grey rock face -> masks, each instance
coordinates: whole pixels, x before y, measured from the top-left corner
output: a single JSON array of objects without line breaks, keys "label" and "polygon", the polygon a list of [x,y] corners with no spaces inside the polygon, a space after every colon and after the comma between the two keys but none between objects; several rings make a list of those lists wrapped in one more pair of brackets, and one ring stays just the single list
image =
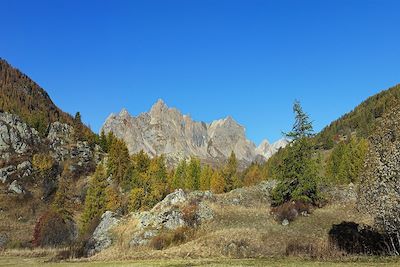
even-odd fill
[{"label": "grey rock face", "polygon": [[53,122],[50,126],[49,132],[47,138],[50,144],[50,147],[53,151],[53,156],[56,160],[61,161],[65,160],[69,155],[70,151],[66,146],[73,143],[73,135],[74,131],[72,126],[63,123],[57,122]]},{"label": "grey rock face", "polygon": [[153,106],[149,112],[143,113],[136,117],[131,116],[124,108],[119,114],[111,114],[104,123],[102,129],[106,134],[112,132],[118,137],[125,141],[131,154],[136,153],[143,150],[151,156],[165,154],[168,162],[175,163],[180,160],[192,156],[196,156],[203,160],[214,161],[214,162],[227,159],[233,150],[238,159],[245,162],[252,162],[257,156],[256,146],[246,138],[244,127],[240,125],[230,117],[215,121],[209,124],[202,122],[193,121],[189,116],[181,114],[177,109],[168,107],[161,99]]},{"label": "grey rock face", "polygon": [[4,183],[9,179],[7,178],[16,172],[16,167],[11,165],[6,167],[5,167],[1,169],[0,170],[0,181],[1,179],[2,183]]},{"label": "grey rock face", "polygon": [[34,146],[40,142],[40,138],[37,131],[34,129],[29,127],[16,116],[12,114],[0,112],[0,155],[7,155],[7,153],[12,153],[21,154],[25,153]]},{"label": "grey rock face", "polygon": [[14,180],[9,186],[9,191],[17,194],[23,194],[25,192],[21,185],[20,186],[16,180]]},{"label": "grey rock face", "polygon": [[110,231],[114,226],[118,224],[120,220],[116,214],[110,211],[106,211],[102,216],[99,224],[96,228],[91,238],[88,243],[87,250],[88,256],[94,255],[94,254],[107,248],[112,244],[112,237]]},{"label": "grey rock face", "polygon": [[112,242],[109,230],[119,224],[125,223],[125,220],[136,220],[136,225],[131,238],[130,246],[140,246],[148,244],[152,238],[158,235],[162,230],[173,230],[185,226],[190,226],[185,220],[182,208],[194,202],[198,204],[195,216],[199,224],[214,219],[214,213],[204,200],[209,200],[213,198],[212,192],[196,192],[186,193],[180,189],[168,195],[159,203],[149,211],[131,213],[128,217],[122,220],[118,219],[114,213],[108,211],[102,215],[102,219],[98,227],[97,227],[89,244],[89,255],[92,255],[110,246]]},{"label": "grey rock face", "polygon": [[163,229],[172,230],[185,226],[189,226],[185,219],[181,208],[184,207],[190,203],[198,203],[194,216],[195,216],[198,224],[214,219],[214,212],[203,200],[210,200],[214,197],[210,191],[204,192],[197,191],[189,193],[185,193],[183,190],[179,189],[165,197],[163,201],[159,202],[151,211],[133,213],[132,217],[138,221],[137,230],[134,234],[130,243],[131,246],[145,245],[146,244]]}]

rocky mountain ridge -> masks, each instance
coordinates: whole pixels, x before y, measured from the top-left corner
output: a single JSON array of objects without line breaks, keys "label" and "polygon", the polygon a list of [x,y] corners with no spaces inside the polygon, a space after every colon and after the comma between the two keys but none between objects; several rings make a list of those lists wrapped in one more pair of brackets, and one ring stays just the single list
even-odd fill
[{"label": "rocky mountain ridge", "polygon": [[258,148],[253,142],[246,138],[244,127],[236,122],[231,116],[208,123],[200,121],[194,121],[189,115],[183,115],[180,111],[175,108],[170,108],[165,104],[163,100],[159,99],[152,107],[149,112],[145,112],[140,114],[136,117],[130,115],[126,109],[122,109],[119,114],[111,114],[106,120],[101,130],[107,134],[112,131],[118,138],[123,139],[126,143],[131,154],[136,153],[143,150],[151,156],[164,154],[169,162],[175,163],[182,159],[192,156],[196,156],[205,161],[212,162],[219,162],[227,159],[233,151],[239,160],[245,163],[249,163],[255,160],[265,160],[272,156],[279,148],[283,147],[287,144],[286,140],[282,139],[271,145],[265,139]]}]

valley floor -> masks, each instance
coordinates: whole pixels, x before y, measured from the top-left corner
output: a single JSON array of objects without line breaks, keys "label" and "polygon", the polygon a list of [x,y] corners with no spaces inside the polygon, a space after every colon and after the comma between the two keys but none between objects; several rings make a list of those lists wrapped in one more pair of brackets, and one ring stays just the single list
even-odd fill
[{"label": "valley floor", "polygon": [[64,262],[58,263],[46,262],[48,258],[33,258],[11,257],[0,257],[0,266],[30,266],[34,267],[38,266],[43,267],[51,267],[74,266],[78,267],[107,266],[116,266],[120,267],[131,266],[139,266],[143,267],[148,266],[301,266],[305,267],[324,266],[392,266],[400,266],[400,259],[392,258],[360,258],[354,261],[342,262],[316,261],[294,258],[278,258],[256,259],[211,259],[189,260],[149,260],[101,262],[97,261],[87,262]]}]

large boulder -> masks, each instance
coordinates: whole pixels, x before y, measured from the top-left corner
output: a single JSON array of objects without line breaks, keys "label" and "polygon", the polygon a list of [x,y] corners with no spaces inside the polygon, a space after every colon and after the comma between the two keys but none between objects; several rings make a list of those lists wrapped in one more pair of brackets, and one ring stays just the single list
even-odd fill
[{"label": "large boulder", "polygon": [[99,224],[96,228],[86,247],[88,256],[91,256],[98,252],[103,250],[109,247],[112,243],[112,236],[110,230],[120,222],[120,219],[117,214],[110,211],[106,211],[102,216]]},{"label": "large boulder", "polygon": [[88,254],[92,255],[108,247],[112,244],[112,237],[109,231],[117,225],[129,221],[134,221],[135,228],[129,242],[131,247],[147,245],[151,239],[157,236],[163,231],[174,230],[181,227],[195,227],[214,218],[214,213],[207,201],[212,201],[214,197],[211,192],[202,192],[198,191],[189,193],[184,192],[181,188],[168,195],[160,202],[149,211],[138,212],[134,212],[128,215],[124,220],[120,220],[117,215],[109,211],[103,214],[101,221],[94,233],[89,243]]}]

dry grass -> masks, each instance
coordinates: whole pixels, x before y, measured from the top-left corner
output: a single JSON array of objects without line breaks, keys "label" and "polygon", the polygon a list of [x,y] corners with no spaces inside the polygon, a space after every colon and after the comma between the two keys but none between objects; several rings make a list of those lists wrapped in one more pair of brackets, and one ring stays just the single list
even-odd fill
[{"label": "dry grass", "polygon": [[[348,260],[352,257],[344,256],[328,246],[328,232],[332,225],[347,221],[370,224],[372,219],[357,212],[352,204],[332,204],[319,209],[315,209],[311,215],[307,217],[300,216],[288,226],[283,226],[276,222],[271,213],[269,203],[259,195],[257,191],[252,187],[245,189],[248,193],[233,192],[228,194],[218,195],[215,202],[208,203],[215,213],[215,218],[211,222],[203,224],[192,233],[189,239],[182,240],[161,250],[157,250],[150,247],[140,247],[130,248],[129,243],[133,236],[137,223],[134,218],[126,218],[113,231],[115,241],[113,246],[88,259],[92,261],[150,260],[165,260],[169,261],[173,259],[189,260],[198,259],[217,259],[282,257],[293,256],[304,259],[337,260]],[[233,205],[231,200],[240,198],[242,194],[240,205]]]},{"label": "dry grass", "polygon": [[[132,260],[155,259],[190,259],[213,258],[248,258],[283,257],[288,254],[288,246],[296,244],[307,247],[309,244],[313,244],[312,252],[302,249],[294,250],[290,255],[305,258],[316,258],[326,260],[343,260],[343,254],[328,247],[328,232],[333,224],[339,223],[345,220],[371,224],[371,219],[355,211],[354,204],[338,205],[340,204],[328,205],[323,208],[314,210],[313,214],[307,217],[300,216],[288,226],[283,226],[276,222],[270,212],[270,205],[261,199],[246,199],[247,203],[252,203],[252,205],[232,205],[226,204],[227,195],[220,195],[225,198],[224,201],[217,201],[213,203],[209,203],[215,213],[215,219],[199,227],[188,242],[178,245],[174,245],[162,250],[155,250],[149,247],[131,248],[127,245],[121,246],[115,245],[93,257],[93,260]],[[132,233],[126,234],[129,230],[125,230],[124,244],[128,244],[128,240],[132,237]],[[133,229],[127,225],[125,229]]]}]

